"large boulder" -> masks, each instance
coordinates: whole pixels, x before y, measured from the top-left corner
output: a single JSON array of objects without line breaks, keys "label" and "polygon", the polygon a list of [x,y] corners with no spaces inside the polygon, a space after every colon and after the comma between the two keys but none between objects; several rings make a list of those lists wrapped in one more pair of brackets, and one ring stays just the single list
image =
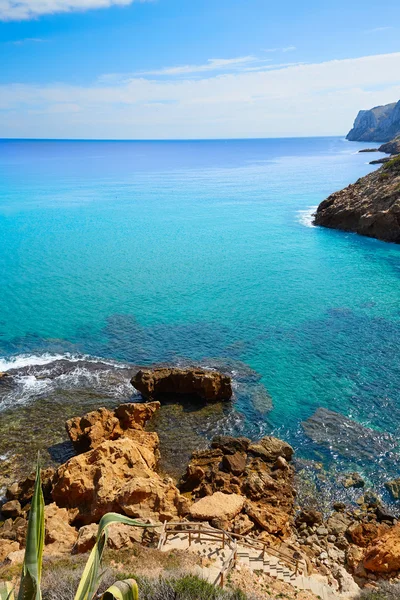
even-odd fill
[{"label": "large boulder", "polygon": [[[126,549],[132,548],[136,544],[142,542],[144,532],[143,528],[136,527],[120,523],[114,523],[108,527],[107,531],[108,535],[107,542],[108,547],[115,550]],[[97,537],[98,525],[94,524],[90,524],[82,527],[79,531],[78,537],[73,548],[73,554],[80,554],[88,552],[94,547]]]},{"label": "large boulder", "polygon": [[10,553],[15,552],[20,550],[20,546],[18,542],[6,539],[4,539],[0,538],[0,564],[4,562]]},{"label": "large boulder", "polygon": [[75,524],[84,525],[96,522],[107,512],[121,512],[131,516],[142,518],[151,518],[156,521],[173,519],[187,512],[187,502],[170,480],[163,480],[154,470],[157,461],[153,451],[130,438],[121,438],[114,441],[106,441],[90,451],[72,458],[58,469],[54,478],[53,497],[58,506],[76,510]]},{"label": "large boulder", "polygon": [[160,407],[159,401],[149,403],[127,403],[121,405],[113,411],[103,408],[91,412],[81,417],[74,417],[66,422],[66,430],[75,448],[79,452],[85,452],[96,447],[106,440],[114,440],[124,437],[131,437],[135,439],[140,439],[140,433],[146,423]]},{"label": "large boulder", "polygon": [[376,539],[368,548],[363,563],[366,569],[376,573],[386,573],[386,574],[400,570],[400,524],[398,524]]},{"label": "large boulder", "polygon": [[215,371],[202,369],[190,368],[183,369],[177,368],[158,368],[149,370],[139,370],[131,381],[132,385],[141,393],[143,397],[151,399],[178,396],[197,397],[207,401],[214,401],[229,400],[232,395],[231,381],[230,377]]},{"label": "large boulder", "polygon": [[270,436],[266,436],[257,442],[250,445],[248,449],[249,453],[259,457],[268,462],[275,462],[278,457],[282,457],[289,461],[290,461],[294,453],[293,448],[287,443],[277,438]]},{"label": "large boulder", "polygon": [[219,492],[217,492],[209,496],[202,498],[193,504],[190,508],[190,516],[195,520],[206,521],[210,521],[214,519],[218,519],[222,521],[230,521],[241,512],[245,502],[245,498],[237,494],[226,494]]}]

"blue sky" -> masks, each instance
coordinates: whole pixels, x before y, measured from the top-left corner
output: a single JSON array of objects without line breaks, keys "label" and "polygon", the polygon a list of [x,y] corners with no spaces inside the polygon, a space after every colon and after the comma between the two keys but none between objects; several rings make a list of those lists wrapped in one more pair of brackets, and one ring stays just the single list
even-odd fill
[{"label": "blue sky", "polygon": [[155,0],[151,1],[111,0],[0,0],[0,137],[168,138],[229,137],[263,137],[309,135],[340,135],[347,132],[359,108],[400,100],[400,2],[386,0],[384,10],[378,9],[375,1],[344,0],[328,3],[314,0],[275,2],[264,0]]}]

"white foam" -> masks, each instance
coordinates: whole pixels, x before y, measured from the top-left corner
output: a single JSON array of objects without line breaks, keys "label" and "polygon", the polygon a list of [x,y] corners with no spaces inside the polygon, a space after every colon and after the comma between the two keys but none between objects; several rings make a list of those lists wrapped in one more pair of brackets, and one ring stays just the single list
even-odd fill
[{"label": "white foam", "polygon": [[67,360],[70,362],[78,362],[83,361],[95,363],[99,362],[118,368],[123,368],[128,365],[87,355],[74,355],[69,353],[61,354],[55,354],[45,353],[40,355],[28,354],[23,354],[7,358],[0,358],[0,371],[4,372],[12,369],[16,369],[28,366],[41,366],[60,360]]},{"label": "white foam", "polygon": [[314,227],[313,221],[314,217],[314,215],[318,207],[319,206],[312,206],[305,210],[299,210],[297,213],[298,217],[298,221],[303,225],[307,227]]}]

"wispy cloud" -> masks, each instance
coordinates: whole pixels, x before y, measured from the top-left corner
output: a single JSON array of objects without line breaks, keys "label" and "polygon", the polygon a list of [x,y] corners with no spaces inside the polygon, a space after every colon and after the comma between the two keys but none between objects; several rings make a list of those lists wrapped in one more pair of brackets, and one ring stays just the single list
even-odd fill
[{"label": "wispy cloud", "polygon": [[43,43],[49,40],[47,40],[40,38],[36,38],[32,37],[30,38],[26,38],[15,40],[8,42],[9,43],[13,45],[21,45],[29,43]]},{"label": "wispy cloud", "polygon": [[165,67],[160,69],[146,71],[139,73],[142,75],[163,75],[167,76],[182,75],[212,71],[219,71],[240,70],[244,67],[245,69],[249,64],[253,64],[260,61],[257,57],[251,55],[247,56],[226,59],[222,58],[216,58],[208,59],[206,63],[198,65],[182,65],[169,67]]},{"label": "wispy cloud", "polygon": [[143,139],[156,138],[257,137],[343,134],[349,129],[359,109],[397,101],[400,97],[400,52],[390,54],[366,56],[358,58],[335,60],[318,63],[287,65],[260,71],[206,72],[199,78],[170,76],[166,78],[136,77],[122,84],[96,82],[85,86],[74,86],[58,83],[44,85],[0,84],[0,137],[61,137]]},{"label": "wispy cloud", "polygon": [[368,34],[372,33],[376,33],[383,32],[393,29],[393,26],[383,26],[381,27],[377,27],[370,29],[364,31],[364,33]]},{"label": "wispy cloud", "polygon": [[0,20],[7,21],[13,21],[34,19],[42,15],[66,12],[79,11],[84,11],[94,9],[108,8],[112,6],[124,6],[132,4],[135,1],[143,2],[152,0],[0,0]]},{"label": "wispy cloud", "polygon": [[294,51],[297,49],[296,46],[290,45],[291,46],[281,47],[271,48],[263,49],[262,51],[266,53],[273,53],[282,52],[284,53]]}]

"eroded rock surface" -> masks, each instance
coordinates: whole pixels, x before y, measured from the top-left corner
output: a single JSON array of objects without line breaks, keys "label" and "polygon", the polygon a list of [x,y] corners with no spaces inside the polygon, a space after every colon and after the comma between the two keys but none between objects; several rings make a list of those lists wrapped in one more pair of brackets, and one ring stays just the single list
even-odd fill
[{"label": "eroded rock surface", "polygon": [[152,399],[175,396],[180,396],[197,397],[207,401],[220,401],[229,400],[232,395],[231,381],[230,377],[215,371],[191,368],[182,369],[178,368],[155,368],[157,369],[141,370],[132,378],[131,383],[145,398]]}]

